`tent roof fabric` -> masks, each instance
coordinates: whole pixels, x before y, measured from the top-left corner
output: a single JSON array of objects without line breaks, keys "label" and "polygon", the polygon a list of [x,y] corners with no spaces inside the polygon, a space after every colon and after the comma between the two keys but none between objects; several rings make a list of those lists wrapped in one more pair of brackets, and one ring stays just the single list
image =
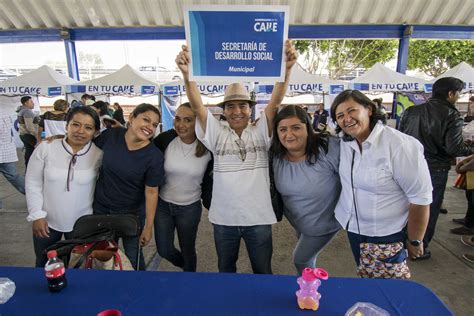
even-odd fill
[{"label": "tent roof fabric", "polygon": [[[422,79],[402,74],[392,70],[379,63],[377,63],[361,76],[350,81],[356,90],[357,89],[381,92],[410,91],[422,91],[425,89],[425,85],[430,84],[430,82]],[[358,88],[358,85],[368,85],[368,88],[364,89]]]},{"label": "tent roof fabric", "polygon": [[445,77],[453,77],[461,79],[465,84],[465,90],[474,90],[474,68],[472,67],[468,64],[464,62],[461,62],[461,63],[454,67],[448,70],[443,74],[437,77],[436,80]]},{"label": "tent roof fabric", "polygon": [[142,85],[153,86],[158,87],[159,85],[155,82],[149,80],[143,75],[139,72],[127,64],[115,72],[98,78],[87,81],[82,81],[78,84],[87,86],[90,85]]},{"label": "tent roof fabric", "polygon": [[215,4],[220,5],[246,5],[250,4],[269,5],[290,5],[290,25],[310,25],[327,24],[334,25],[381,24],[442,25],[474,25],[474,17],[472,13],[473,0],[342,0],[338,1],[328,0],[262,0],[258,1],[238,0],[152,0],[20,0],[1,0],[0,5],[0,30],[48,29],[67,28],[81,28],[92,27],[99,28],[122,27],[140,27],[183,26],[183,8],[186,4],[201,5]]},{"label": "tent roof fabric", "polygon": [[44,65],[37,69],[23,75],[0,82],[0,94],[7,95],[38,95],[49,96],[48,88],[55,87],[61,87],[59,94],[63,94],[65,86],[77,83],[77,81],[56,71],[48,66]]}]

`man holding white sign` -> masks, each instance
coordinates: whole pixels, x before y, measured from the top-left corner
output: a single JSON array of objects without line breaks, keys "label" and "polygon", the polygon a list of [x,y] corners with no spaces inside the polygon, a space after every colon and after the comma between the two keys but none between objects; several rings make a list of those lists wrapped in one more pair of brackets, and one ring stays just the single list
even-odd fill
[{"label": "man holding white sign", "polygon": [[230,84],[225,91],[224,102],[219,104],[223,109],[228,125],[222,124],[204,107],[196,82],[189,80],[190,53],[186,45],[176,58],[176,62],[183,75],[187,96],[193,109],[197,113],[196,131],[197,137],[214,154],[214,177],[213,196],[208,218],[214,227],[214,237],[218,258],[218,267],[220,272],[235,272],[241,238],[244,239],[254,273],[271,274],[272,238],[271,224],[277,223],[271,204],[268,158],[268,151],[271,139],[273,117],[282,101],[288,86],[291,69],[296,61],[296,50],[290,41],[286,41],[285,48],[285,81],[276,83],[269,103],[260,119],[255,126],[249,124],[251,108],[255,103],[241,83]]}]

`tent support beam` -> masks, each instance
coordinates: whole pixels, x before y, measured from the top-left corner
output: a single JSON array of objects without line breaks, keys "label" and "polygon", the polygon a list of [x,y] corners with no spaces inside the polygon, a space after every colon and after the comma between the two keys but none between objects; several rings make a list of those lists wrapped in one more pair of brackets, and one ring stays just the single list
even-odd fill
[{"label": "tent support beam", "polygon": [[[402,39],[406,25],[290,25],[289,30],[289,38],[296,39],[368,39],[372,38],[377,39]],[[178,40],[185,39],[184,27],[119,27],[117,28],[74,28],[68,29],[71,40],[76,41],[107,40]],[[474,28],[470,26],[423,25],[417,25],[413,31],[412,38],[423,39],[449,39],[470,40],[474,40]],[[58,41],[62,39],[61,34],[65,29],[36,29],[32,30],[20,30],[0,31],[0,43],[38,42],[41,41]]]},{"label": "tent support beam", "polygon": [[75,46],[75,42],[70,40],[64,40],[66,56],[68,71],[68,76],[78,81],[80,80],[79,70],[77,60],[77,58]]}]

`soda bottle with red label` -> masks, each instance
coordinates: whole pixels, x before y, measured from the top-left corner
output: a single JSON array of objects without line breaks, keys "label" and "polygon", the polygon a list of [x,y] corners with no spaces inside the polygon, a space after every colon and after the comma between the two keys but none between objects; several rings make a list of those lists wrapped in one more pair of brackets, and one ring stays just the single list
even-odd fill
[{"label": "soda bottle with red label", "polygon": [[54,250],[52,250],[47,253],[48,260],[44,268],[46,277],[47,278],[49,290],[52,292],[59,292],[67,286],[67,281],[66,277],[64,264],[62,260],[57,257],[57,252]]}]

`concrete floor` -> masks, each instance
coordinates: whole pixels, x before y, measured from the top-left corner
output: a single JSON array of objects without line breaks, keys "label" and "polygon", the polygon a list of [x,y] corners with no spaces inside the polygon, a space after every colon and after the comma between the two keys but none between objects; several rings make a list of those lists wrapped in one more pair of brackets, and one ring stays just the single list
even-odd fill
[{"label": "concrete floor", "polygon": [[[460,242],[460,236],[449,233],[449,229],[458,226],[450,220],[464,216],[466,209],[466,202],[463,191],[452,188],[455,174],[451,172],[445,196],[445,205],[450,212],[446,215],[440,215],[435,237],[430,247],[433,257],[429,260],[418,262],[408,262],[412,272],[412,280],[429,288],[457,315],[474,315],[474,266],[461,258],[464,253],[474,253],[474,249],[464,245]],[[31,234],[31,225],[26,222],[26,204],[24,196],[18,193],[4,178],[0,176],[0,197],[3,202],[3,209],[0,209],[0,266],[34,266],[34,255]],[[320,256],[317,266],[324,267],[334,277],[356,277],[354,263],[345,233],[341,231]],[[274,274],[294,275],[295,271],[292,262],[291,255],[296,242],[295,232],[285,219],[284,221],[273,226],[274,250],[272,262]],[[213,241],[212,227],[207,218],[207,211],[204,211],[202,217],[197,240],[198,264],[198,272],[217,272],[217,259]],[[165,260],[161,260],[156,254],[155,244],[151,243],[144,250],[149,271],[180,271]],[[237,270],[241,273],[251,273],[250,263],[243,243]],[[19,169],[24,172],[22,158],[18,165]]]}]

